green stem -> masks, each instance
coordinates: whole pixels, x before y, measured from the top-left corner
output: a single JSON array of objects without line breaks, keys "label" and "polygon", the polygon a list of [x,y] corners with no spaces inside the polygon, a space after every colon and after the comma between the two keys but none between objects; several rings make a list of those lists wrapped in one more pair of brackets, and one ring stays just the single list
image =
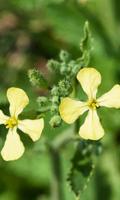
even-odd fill
[{"label": "green stem", "polygon": [[[78,118],[75,123],[75,134],[78,134],[79,129],[80,125],[80,120]],[[78,83],[77,85],[77,80],[75,80],[74,87],[74,96],[76,99],[77,95],[77,91],[78,87],[77,89]]]},{"label": "green stem", "polygon": [[74,134],[70,135],[68,132],[68,134],[62,133],[64,134],[60,134],[59,137],[58,135],[54,141],[53,146],[59,150],[63,148],[68,144],[72,142],[76,142],[80,140],[80,137],[76,134],[72,135]]},{"label": "green stem", "polygon": [[51,157],[52,169],[53,174],[51,186],[51,200],[65,200],[64,197],[63,186],[63,182],[62,171],[61,160],[60,156],[59,151],[51,146],[50,147],[50,153]]}]

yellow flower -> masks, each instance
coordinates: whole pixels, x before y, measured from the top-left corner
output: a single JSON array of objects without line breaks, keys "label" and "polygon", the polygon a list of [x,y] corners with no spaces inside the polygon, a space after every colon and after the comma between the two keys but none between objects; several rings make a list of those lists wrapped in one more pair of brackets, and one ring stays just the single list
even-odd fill
[{"label": "yellow flower", "polygon": [[27,119],[23,120],[19,120],[18,116],[23,110],[29,102],[28,96],[26,94],[22,89],[12,87],[8,89],[7,93],[7,97],[10,104],[10,108],[9,109],[10,113],[10,117],[6,116],[0,109],[0,124],[4,124],[8,130],[8,132],[4,146],[1,152],[1,154],[4,160],[8,161],[13,160],[15,160],[19,158],[23,155],[25,149],[23,144],[21,140],[20,141],[20,137],[17,132],[17,128],[24,132],[24,133],[28,134],[30,138],[34,141],[38,140],[40,138],[42,131],[44,127],[44,121],[42,118],[40,119],[31,120]]},{"label": "yellow flower", "polygon": [[70,124],[74,122],[77,118],[85,112],[88,111],[88,114],[82,126],[80,127],[79,134],[82,138],[86,139],[97,140],[103,137],[104,133],[104,130],[100,122],[99,118],[97,114],[97,108],[103,106],[111,108],[113,107],[116,108],[120,108],[120,85],[116,85],[109,91],[100,97],[96,99],[97,89],[101,82],[101,76],[99,72],[96,69],[92,68],[83,68],[78,72],[77,77],[77,78],[81,85],[84,91],[87,95],[88,96],[88,100],[86,102],[78,101],[72,99],[68,97],[67,98],[63,98],[59,107],[60,114],[62,119],[67,123]]}]

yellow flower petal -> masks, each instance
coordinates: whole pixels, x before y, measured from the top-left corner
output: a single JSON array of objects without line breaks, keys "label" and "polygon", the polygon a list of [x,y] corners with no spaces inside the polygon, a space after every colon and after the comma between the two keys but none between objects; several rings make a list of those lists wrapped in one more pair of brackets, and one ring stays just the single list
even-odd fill
[{"label": "yellow flower petal", "polygon": [[28,119],[19,121],[18,126],[19,129],[30,136],[30,138],[34,141],[38,140],[40,138],[42,131],[44,127],[44,121],[41,117],[41,119],[29,120]]},{"label": "yellow flower petal", "polygon": [[97,89],[101,82],[101,76],[100,74],[96,69],[92,68],[84,68],[80,70],[77,75],[77,78],[81,85],[84,91],[88,96],[89,99],[95,99],[96,97]]},{"label": "yellow flower petal", "polygon": [[16,117],[22,112],[25,107],[29,102],[28,96],[26,94],[23,90],[19,88],[12,87],[8,89],[7,92],[7,97],[10,104],[10,112],[11,116],[16,116]]},{"label": "yellow flower petal", "polygon": [[104,133],[104,129],[102,127],[98,116],[96,110],[94,110],[90,109],[84,123],[83,124],[80,128],[79,133],[80,136],[85,139],[98,140],[103,137]]},{"label": "yellow flower petal", "polygon": [[0,124],[5,124],[8,119],[10,118],[4,114],[2,110],[0,110]]},{"label": "yellow flower petal", "polygon": [[103,95],[99,98],[98,97],[97,101],[101,107],[102,106],[103,106],[111,108],[112,107],[116,108],[120,108],[120,85],[115,85],[112,89]]},{"label": "yellow flower petal", "polygon": [[16,129],[9,129],[6,139],[4,146],[1,152],[1,154],[4,160],[7,161],[15,160],[19,158],[23,155],[24,151],[24,147],[23,144],[20,139],[20,136],[17,134]]},{"label": "yellow flower petal", "polygon": [[88,106],[86,105],[87,104],[80,101],[72,100],[73,99],[66,97],[68,98],[64,98],[61,102],[60,107],[59,105],[59,110],[61,118],[67,123],[69,124],[73,123],[76,119],[86,111],[88,110]]}]

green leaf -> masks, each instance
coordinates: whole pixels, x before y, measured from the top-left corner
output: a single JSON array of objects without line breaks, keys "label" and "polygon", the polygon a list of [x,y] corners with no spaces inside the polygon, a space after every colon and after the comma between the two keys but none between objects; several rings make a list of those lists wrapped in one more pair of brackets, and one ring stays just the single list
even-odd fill
[{"label": "green leaf", "polygon": [[[81,192],[83,192],[87,187],[89,181],[93,173],[94,165],[92,161],[92,157],[91,155],[92,153],[89,142],[83,141],[81,141],[77,147],[76,151],[71,161],[72,165],[70,172],[68,176],[68,181],[72,190],[76,196],[79,196]],[[91,149],[94,150],[94,148]]]},{"label": "green leaf", "polygon": [[91,42],[92,38],[91,40],[91,35],[89,27],[89,25],[88,21],[86,21],[84,27],[84,35],[80,43],[81,57],[77,59],[78,63],[80,62],[80,65],[82,62],[83,67],[87,66],[89,63],[90,59],[90,55],[92,47]]},{"label": "green leaf", "polygon": [[90,50],[91,48],[91,44],[90,46],[91,40],[91,35],[89,27],[89,25],[88,21],[86,21],[84,27],[84,36],[82,40],[81,41],[80,45],[80,49],[83,53],[85,50]]}]

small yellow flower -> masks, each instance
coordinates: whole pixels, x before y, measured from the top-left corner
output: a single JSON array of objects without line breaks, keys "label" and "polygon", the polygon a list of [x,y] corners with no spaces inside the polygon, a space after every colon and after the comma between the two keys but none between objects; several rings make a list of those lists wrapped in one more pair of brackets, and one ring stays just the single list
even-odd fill
[{"label": "small yellow flower", "polygon": [[25,149],[23,144],[21,140],[20,141],[20,137],[17,132],[17,128],[24,132],[24,133],[28,134],[30,138],[34,141],[38,140],[40,138],[42,131],[44,127],[44,121],[42,118],[40,119],[31,120],[27,119],[23,120],[19,120],[18,116],[23,110],[29,102],[28,96],[26,94],[22,89],[12,87],[7,90],[7,97],[10,104],[10,109],[9,107],[10,113],[10,117],[6,116],[0,109],[0,124],[3,124],[9,129],[8,132],[4,146],[1,152],[1,154],[4,160],[8,161],[13,160],[15,160],[19,158],[23,155]]},{"label": "small yellow flower", "polygon": [[120,108],[120,85],[116,85],[109,91],[103,95],[99,98],[96,98],[97,90],[97,89],[101,82],[101,76],[99,72],[96,69],[92,68],[83,68],[78,72],[77,77],[77,78],[81,85],[84,91],[87,95],[88,96],[88,100],[86,102],[78,101],[72,99],[68,97],[67,98],[63,98],[59,107],[60,114],[62,119],[67,123],[70,124],[74,122],[77,118],[85,112],[88,111],[88,114],[82,126],[80,127],[79,134],[82,138],[86,139],[97,140],[103,137],[104,133],[104,130],[100,122],[99,118],[97,114],[97,108],[103,106],[111,108],[113,107],[116,108]]}]

